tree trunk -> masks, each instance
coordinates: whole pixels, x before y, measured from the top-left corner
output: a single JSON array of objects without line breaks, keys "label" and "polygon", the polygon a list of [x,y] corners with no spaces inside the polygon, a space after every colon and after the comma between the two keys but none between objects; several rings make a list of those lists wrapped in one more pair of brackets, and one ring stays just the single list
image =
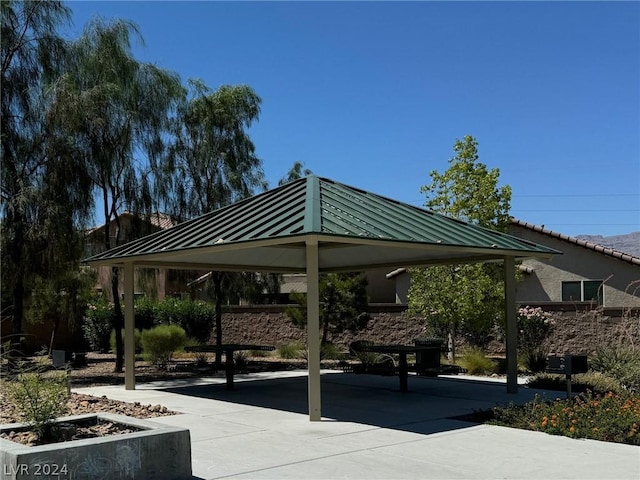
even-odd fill
[{"label": "tree trunk", "polygon": [[24,301],[25,292],[24,279],[23,255],[24,231],[22,220],[14,218],[15,234],[13,244],[10,248],[11,261],[15,269],[15,282],[13,288],[13,304],[12,331],[15,339],[15,345],[11,348],[19,348],[23,354],[20,341],[23,331]]},{"label": "tree trunk", "polygon": [[455,352],[456,354],[455,341],[456,329],[452,326],[449,332],[447,341],[448,345],[448,351],[447,356],[448,360],[452,362],[455,361]]},{"label": "tree trunk", "polygon": [[325,315],[325,317],[323,321],[323,327],[321,345],[326,345],[328,338],[329,322],[328,315]]},{"label": "tree trunk", "polygon": [[50,356],[52,353],[53,347],[54,345],[55,337],[59,324],[60,319],[56,314],[52,323],[52,330],[50,339],[50,343],[48,353]]},{"label": "tree trunk", "polygon": [[[222,345],[222,285],[221,287],[222,280],[222,276],[220,272],[213,272],[215,302],[215,321],[216,341],[216,345],[218,346]],[[216,366],[220,366],[222,363],[222,352],[219,350],[216,351],[215,362]]]},{"label": "tree trunk", "polygon": [[123,372],[124,360],[124,353],[122,337],[123,319],[122,309],[121,307],[119,295],[119,273],[117,267],[112,267],[112,291],[114,306],[113,327],[115,331],[116,357],[115,362],[114,372],[119,373]]},{"label": "tree trunk", "polygon": [[21,354],[22,350],[21,338],[23,333],[22,327],[24,310],[24,294],[25,292],[22,273],[23,272],[19,271],[16,277],[13,292],[13,311],[12,322],[13,338],[15,339],[15,343],[12,347],[12,349],[19,349]]}]

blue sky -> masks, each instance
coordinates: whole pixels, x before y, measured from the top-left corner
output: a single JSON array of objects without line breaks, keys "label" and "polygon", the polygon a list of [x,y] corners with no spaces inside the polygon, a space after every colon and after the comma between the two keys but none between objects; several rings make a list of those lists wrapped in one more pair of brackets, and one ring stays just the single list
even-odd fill
[{"label": "blue sky", "polygon": [[640,230],[640,2],[177,2],[105,2],[77,1],[66,3],[72,9],[74,24],[67,35],[77,38],[87,20],[94,15],[131,19],[140,29],[146,43],[135,47],[136,58],[179,73],[183,80],[199,78],[213,88],[223,84],[245,83],[253,87],[263,100],[260,120],[250,131],[270,185],[275,186],[295,161],[301,161],[316,174],[418,206],[426,202],[419,187],[430,182],[430,171],[445,172],[455,139],[472,134],[479,142],[480,162],[500,169],[500,181],[513,187],[511,214],[518,218],[569,235],[589,234],[616,235]]}]

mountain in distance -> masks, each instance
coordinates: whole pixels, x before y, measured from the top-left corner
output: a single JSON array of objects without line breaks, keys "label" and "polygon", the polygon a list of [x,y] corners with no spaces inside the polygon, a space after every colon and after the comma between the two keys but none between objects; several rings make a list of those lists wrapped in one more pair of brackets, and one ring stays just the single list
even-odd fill
[{"label": "mountain in distance", "polygon": [[603,246],[609,247],[618,251],[638,257],[640,257],[640,231],[638,232],[633,232],[628,234],[611,236],[593,235],[579,235],[575,238]]}]

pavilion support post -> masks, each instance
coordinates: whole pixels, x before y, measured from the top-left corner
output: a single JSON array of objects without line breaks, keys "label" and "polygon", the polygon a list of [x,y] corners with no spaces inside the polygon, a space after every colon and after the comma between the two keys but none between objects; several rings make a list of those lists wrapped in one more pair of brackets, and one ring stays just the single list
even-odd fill
[{"label": "pavilion support post", "polygon": [[307,324],[308,370],[308,393],[309,415],[310,421],[321,421],[321,393],[320,370],[320,343],[319,332],[320,328],[319,319],[319,271],[318,248],[317,238],[313,237],[306,241],[307,294]]},{"label": "pavilion support post", "polygon": [[124,266],[124,304],[125,308],[124,315],[124,350],[125,360],[124,364],[125,368],[125,390],[135,390],[135,339],[134,326],[135,322],[134,311],[134,264],[128,261]]},{"label": "pavilion support post", "polygon": [[504,263],[505,308],[506,332],[506,349],[507,371],[507,393],[517,393],[518,389],[517,376],[517,338],[518,334],[517,325],[516,288],[515,265],[515,258],[511,256],[504,256]]}]

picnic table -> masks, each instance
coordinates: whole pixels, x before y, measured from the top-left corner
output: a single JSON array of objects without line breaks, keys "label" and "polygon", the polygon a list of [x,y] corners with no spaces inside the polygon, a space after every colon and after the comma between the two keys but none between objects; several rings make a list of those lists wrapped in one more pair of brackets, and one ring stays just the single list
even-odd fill
[{"label": "picnic table", "polygon": [[185,347],[185,351],[190,352],[221,352],[225,354],[226,390],[234,390],[234,376],[235,370],[234,353],[237,351],[271,351],[275,350],[275,346],[264,345],[242,344],[223,344],[219,345],[203,345],[189,346]]},{"label": "picnic table", "polygon": [[388,354],[397,354],[399,359],[397,371],[399,378],[401,392],[408,392],[408,377],[409,367],[407,359],[407,355],[431,350],[435,347],[427,345],[370,345],[364,344],[359,347],[359,350],[363,352],[368,352]]}]

